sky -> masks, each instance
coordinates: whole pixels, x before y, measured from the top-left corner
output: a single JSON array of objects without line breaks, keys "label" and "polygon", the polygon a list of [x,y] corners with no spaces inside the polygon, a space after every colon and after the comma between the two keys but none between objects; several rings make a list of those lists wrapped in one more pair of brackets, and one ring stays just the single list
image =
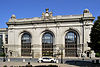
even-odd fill
[{"label": "sky", "polygon": [[11,17],[12,14],[16,15],[16,17],[17,19],[24,18],[40,17],[42,16],[42,12],[45,12],[45,9],[48,8],[50,9],[48,10],[53,12],[53,16],[60,15],[78,15],[83,14],[84,9],[89,9],[89,10],[93,15],[95,18],[95,20],[97,20],[97,16],[100,16],[100,0],[0,0],[0,28],[7,28],[8,26],[6,24]]}]

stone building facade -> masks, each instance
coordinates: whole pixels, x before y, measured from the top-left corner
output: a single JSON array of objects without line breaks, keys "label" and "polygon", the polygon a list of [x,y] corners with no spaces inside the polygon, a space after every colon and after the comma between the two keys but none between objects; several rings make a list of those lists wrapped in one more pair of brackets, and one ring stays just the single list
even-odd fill
[{"label": "stone building facade", "polygon": [[7,34],[8,32],[8,44],[4,44],[5,48],[7,48],[7,52],[6,54],[10,57],[30,57],[37,58],[45,56],[49,56],[51,57],[55,56],[59,56],[62,50],[63,54],[63,57],[81,57],[85,56],[86,57],[95,57],[95,54],[93,50],[92,51],[90,47],[88,47],[88,43],[90,42],[90,37],[89,35],[91,31],[91,26],[92,28],[94,18],[91,13],[90,13],[88,9],[85,9],[81,15],[66,15],[60,16],[62,15],[57,16],[53,16],[51,11],[50,13],[48,8],[45,13],[43,12],[41,17],[27,18],[20,19],[16,19],[16,16],[14,15],[13,14],[7,23],[8,27]]},{"label": "stone building facade", "polygon": [[[8,43],[8,35],[7,28],[1,28],[0,31],[0,54],[4,53],[3,52],[4,45],[7,45]],[[5,48],[5,52],[8,52],[6,50]]]}]

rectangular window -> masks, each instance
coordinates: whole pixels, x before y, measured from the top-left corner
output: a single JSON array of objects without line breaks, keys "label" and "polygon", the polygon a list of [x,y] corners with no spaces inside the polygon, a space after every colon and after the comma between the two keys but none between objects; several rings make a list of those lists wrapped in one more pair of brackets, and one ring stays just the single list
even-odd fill
[{"label": "rectangular window", "polygon": [[4,36],[0,35],[0,46],[4,45],[3,44],[3,37]]},{"label": "rectangular window", "polygon": [[3,53],[2,44],[3,46],[3,37],[4,36],[0,35],[0,53]]},{"label": "rectangular window", "polygon": [[7,34],[5,38],[6,44],[8,44],[8,36]]}]

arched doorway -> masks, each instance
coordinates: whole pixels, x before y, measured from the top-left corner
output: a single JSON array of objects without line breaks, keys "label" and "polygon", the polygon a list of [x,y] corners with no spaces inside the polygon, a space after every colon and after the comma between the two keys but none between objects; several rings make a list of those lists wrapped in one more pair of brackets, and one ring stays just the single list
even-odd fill
[{"label": "arched doorway", "polygon": [[75,32],[71,31],[70,31],[66,34],[65,39],[65,56],[68,57],[76,57],[77,55],[77,34]]},{"label": "arched doorway", "polygon": [[45,35],[42,36],[42,56],[53,56],[53,35],[51,33],[47,32],[43,34]]},{"label": "arched doorway", "polygon": [[26,32],[22,35],[21,40],[21,56],[31,56],[31,35],[28,33]]}]

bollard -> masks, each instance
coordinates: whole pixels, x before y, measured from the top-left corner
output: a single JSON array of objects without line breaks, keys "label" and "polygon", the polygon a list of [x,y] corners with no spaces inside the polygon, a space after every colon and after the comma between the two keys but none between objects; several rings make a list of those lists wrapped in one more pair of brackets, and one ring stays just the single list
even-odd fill
[{"label": "bollard", "polygon": [[5,60],[7,59],[3,58],[3,62],[7,61]]},{"label": "bollard", "polygon": [[25,59],[23,59],[23,62],[25,62]]},{"label": "bollard", "polygon": [[8,59],[8,62],[10,62],[10,59]]},{"label": "bollard", "polygon": [[27,67],[32,67],[32,66],[29,61],[27,65],[25,66]]},{"label": "bollard", "polygon": [[59,63],[57,59],[56,63]]}]

